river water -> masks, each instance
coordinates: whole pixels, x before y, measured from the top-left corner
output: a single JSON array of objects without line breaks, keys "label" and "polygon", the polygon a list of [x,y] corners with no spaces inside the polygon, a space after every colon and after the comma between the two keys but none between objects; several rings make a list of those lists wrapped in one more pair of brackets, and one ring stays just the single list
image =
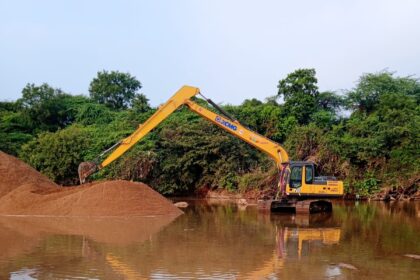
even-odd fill
[{"label": "river water", "polygon": [[[255,206],[239,207],[235,204],[207,201],[189,201],[190,205],[181,217],[108,218],[0,217],[0,279],[408,279],[420,279],[420,259],[415,258],[420,252],[420,203],[335,203],[333,214],[311,215],[272,214],[259,211]],[[405,254],[415,255],[410,257]]]}]

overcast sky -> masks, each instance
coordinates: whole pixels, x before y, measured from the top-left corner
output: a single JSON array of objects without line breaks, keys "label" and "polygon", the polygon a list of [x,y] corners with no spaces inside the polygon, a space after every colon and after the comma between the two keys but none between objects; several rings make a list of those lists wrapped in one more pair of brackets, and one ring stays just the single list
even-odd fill
[{"label": "overcast sky", "polygon": [[315,68],[321,90],[332,90],[351,89],[362,73],[379,71],[385,69],[396,71],[398,75],[420,75],[420,0],[362,0],[238,1],[227,0],[189,1],[160,0],[148,1],[12,1],[0,0],[0,100],[14,100],[20,97],[22,88],[28,83],[40,84],[44,82],[73,94],[87,94],[90,82],[99,70],[117,70],[130,73],[138,78],[143,84],[142,90],[155,106],[164,102],[182,85],[187,84],[200,87],[203,93],[218,103],[240,104],[244,99],[254,97],[262,100],[277,93],[277,81],[298,68]]}]

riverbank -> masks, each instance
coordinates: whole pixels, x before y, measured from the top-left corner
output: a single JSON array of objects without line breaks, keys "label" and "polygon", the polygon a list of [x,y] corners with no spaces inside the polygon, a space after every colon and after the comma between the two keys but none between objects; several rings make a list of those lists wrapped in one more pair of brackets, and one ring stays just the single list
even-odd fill
[{"label": "riverbank", "polygon": [[[348,193],[343,195],[342,199],[351,201],[352,200],[362,200],[385,201],[420,201],[420,189],[414,185],[408,188],[385,188],[378,192],[369,196],[359,196],[355,194]],[[266,198],[275,196],[275,192],[270,189],[254,189],[244,192],[231,192],[224,189],[217,189],[215,190],[207,190],[207,192],[200,192],[198,196],[202,198],[212,199],[229,200],[239,200],[244,199],[254,201]]]},{"label": "riverbank", "polygon": [[370,199],[374,200],[383,201],[396,201],[400,200],[405,201],[420,201],[420,190],[417,186],[413,185],[412,187],[406,188],[392,188],[394,189],[388,188],[382,189],[381,191],[373,195]]}]

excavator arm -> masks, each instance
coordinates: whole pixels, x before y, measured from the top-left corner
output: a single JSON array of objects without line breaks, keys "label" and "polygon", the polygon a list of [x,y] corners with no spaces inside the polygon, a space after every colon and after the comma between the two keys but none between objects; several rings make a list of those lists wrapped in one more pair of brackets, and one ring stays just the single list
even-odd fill
[{"label": "excavator arm", "polygon": [[[289,161],[288,153],[277,143],[251,130],[230,117],[217,114],[199,105],[191,100],[192,97],[200,93],[199,89],[191,86],[184,86],[177,92],[163,105],[144,123],[140,125],[138,129],[129,136],[116,144],[99,156],[112,150],[111,154],[100,163],[98,161],[92,162],[84,162],[79,165],[79,174],[80,182],[84,183],[87,177],[93,173],[105,167],[118,158],[139,141],[177,109],[184,104],[192,111],[220,127],[234,136],[241,139],[265,153],[275,161],[282,174],[283,174]],[[217,107],[212,101],[208,100]],[[284,176],[280,176],[282,179]]]}]

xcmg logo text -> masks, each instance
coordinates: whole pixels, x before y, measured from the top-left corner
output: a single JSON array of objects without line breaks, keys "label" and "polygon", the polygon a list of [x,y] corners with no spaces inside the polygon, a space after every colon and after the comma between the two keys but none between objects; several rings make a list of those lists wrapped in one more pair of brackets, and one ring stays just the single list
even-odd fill
[{"label": "xcmg logo text", "polygon": [[237,130],[237,126],[236,126],[233,124],[229,122],[222,119],[221,117],[217,116],[216,115],[215,121],[235,131]]}]

